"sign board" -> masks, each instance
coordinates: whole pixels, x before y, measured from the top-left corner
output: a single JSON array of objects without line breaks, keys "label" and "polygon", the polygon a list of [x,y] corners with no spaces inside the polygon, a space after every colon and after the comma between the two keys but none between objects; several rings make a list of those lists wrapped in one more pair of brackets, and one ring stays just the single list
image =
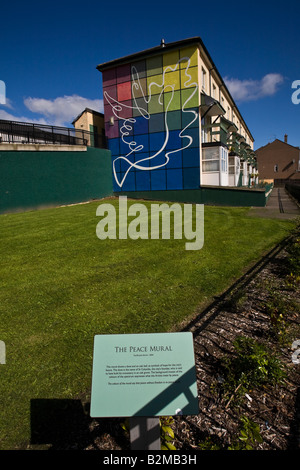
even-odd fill
[{"label": "sign board", "polygon": [[192,332],[179,332],[177,333],[96,335],[94,339],[94,347],[90,417],[121,417],[144,416],[170,416],[178,414],[189,415],[198,413],[198,397]]}]

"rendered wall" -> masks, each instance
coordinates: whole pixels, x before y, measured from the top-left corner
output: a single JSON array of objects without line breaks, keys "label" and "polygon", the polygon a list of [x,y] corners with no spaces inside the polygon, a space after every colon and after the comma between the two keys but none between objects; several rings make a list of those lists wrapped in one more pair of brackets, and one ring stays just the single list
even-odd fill
[{"label": "rendered wall", "polygon": [[105,128],[109,148],[112,154],[113,186],[115,192],[131,191],[176,190],[199,188],[200,182],[199,114],[198,55],[198,48],[193,46],[151,56],[137,62],[122,65],[103,71],[103,85]]},{"label": "rendered wall", "polygon": [[93,199],[98,199],[112,195],[111,155],[108,150],[84,147],[85,151],[7,151],[0,150],[0,213],[26,210],[87,201]]}]

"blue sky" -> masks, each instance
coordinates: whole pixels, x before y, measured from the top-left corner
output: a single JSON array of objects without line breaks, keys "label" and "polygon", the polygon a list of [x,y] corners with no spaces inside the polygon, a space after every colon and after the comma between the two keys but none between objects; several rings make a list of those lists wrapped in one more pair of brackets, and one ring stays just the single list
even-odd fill
[{"label": "blue sky", "polygon": [[201,37],[222,76],[225,80],[255,140],[254,145],[255,149],[277,138],[283,140],[286,133],[291,145],[300,146],[300,106],[292,103],[292,82],[300,79],[300,3],[295,1],[278,2],[264,1],[241,2],[232,5],[223,1],[205,2],[198,1],[182,2],[169,0],[145,2],[119,0],[107,2],[91,0],[87,1],[6,2],[0,6],[0,34],[1,48],[0,79],[6,84],[6,104],[0,104],[0,119],[12,119],[21,121],[40,122],[71,127],[72,120],[87,106],[102,111],[102,90],[101,74],[95,67],[100,63],[158,45],[163,37],[167,43],[195,36]]}]

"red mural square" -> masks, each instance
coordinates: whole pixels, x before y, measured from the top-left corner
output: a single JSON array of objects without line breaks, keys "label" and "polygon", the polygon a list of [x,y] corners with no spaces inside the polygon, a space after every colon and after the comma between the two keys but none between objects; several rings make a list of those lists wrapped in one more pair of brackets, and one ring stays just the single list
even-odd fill
[{"label": "red mural square", "polygon": [[111,86],[116,84],[116,71],[115,69],[111,69],[102,72],[102,77],[103,87]]},{"label": "red mural square", "polygon": [[117,90],[118,100],[120,101],[124,101],[131,100],[132,95],[131,94],[131,81],[129,81],[127,82],[121,83],[117,85]]},{"label": "red mural square", "polygon": [[127,65],[124,65],[117,67],[116,71],[116,75],[117,83],[121,83],[130,81],[131,79],[131,75],[130,64],[125,64]]}]

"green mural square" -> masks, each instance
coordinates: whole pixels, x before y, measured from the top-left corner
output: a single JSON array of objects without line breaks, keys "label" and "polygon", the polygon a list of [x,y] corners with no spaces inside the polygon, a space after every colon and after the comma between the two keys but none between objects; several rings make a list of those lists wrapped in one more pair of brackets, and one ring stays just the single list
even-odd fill
[{"label": "green mural square", "polygon": [[200,106],[199,105],[198,89],[196,88],[191,88],[187,89],[181,90],[182,108],[188,108]]},{"label": "green mural square", "polygon": [[137,98],[134,100],[133,98],[132,102],[133,112],[133,117],[142,116],[147,116],[148,114],[148,105],[144,98]]},{"label": "green mural square", "polygon": [[182,122],[181,115],[181,111],[179,110],[175,111],[168,112],[167,117],[167,123],[169,130],[177,130],[181,129],[181,120]]},{"label": "green mural square", "polygon": [[162,74],[163,70],[163,65],[162,56],[160,55],[158,56],[151,57],[146,60],[147,72],[147,76]]},{"label": "green mural square", "polygon": [[172,92],[164,93],[164,107],[165,111],[172,111],[181,109],[181,94],[180,90]]},{"label": "green mural square", "polygon": [[162,113],[164,110],[164,104],[163,95],[153,95],[150,100],[148,104],[148,112],[151,114]]}]

